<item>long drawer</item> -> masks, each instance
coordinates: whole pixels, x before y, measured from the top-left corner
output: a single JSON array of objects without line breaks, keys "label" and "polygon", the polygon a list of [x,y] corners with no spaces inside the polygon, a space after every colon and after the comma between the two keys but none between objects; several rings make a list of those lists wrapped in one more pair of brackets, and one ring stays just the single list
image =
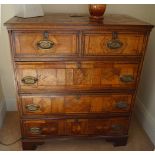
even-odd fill
[{"label": "long drawer", "polygon": [[125,113],[130,112],[130,111],[132,104],[132,95],[120,94],[110,94],[96,95],[92,94],[94,95],[68,95],[64,96],[60,95],[54,96],[21,96],[20,98],[20,102],[21,110],[22,114],[27,116],[36,115],[41,115],[46,116],[44,115],[61,114],[84,114],[105,113]]},{"label": "long drawer", "polygon": [[129,121],[128,118],[113,118],[109,119],[71,119],[51,120],[23,120],[22,123],[23,136],[29,138],[27,137],[37,138],[53,136],[65,135],[68,136],[74,136],[95,135],[110,136],[114,135],[118,136],[127,134],[128,130],[128,125]]},{"label": "long drawer", "polygon": [[85,62],[54,62],[50,63],[40,62],[33,63],[29,62],[16,62],[16,71],[18,87],[19,91],[26,92],[26,91],[30,92],[34,90],[38,91],[40,90],[61,91],[65,91],[94,90],[98,90],[112,88],[120,89],[123,88],[131,89],[135,88],[137,80],[138,69],[139,65],[136,63],[132,64],[120,62],[112,63],[114,62],[94,62],[87,61]]}]

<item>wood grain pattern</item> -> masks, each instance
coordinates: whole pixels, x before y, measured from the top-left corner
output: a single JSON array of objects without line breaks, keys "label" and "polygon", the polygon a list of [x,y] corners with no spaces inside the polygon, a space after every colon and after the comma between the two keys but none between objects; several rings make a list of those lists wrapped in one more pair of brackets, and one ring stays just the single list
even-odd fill
[{"label": "wood grain pattern", "polygon": [[[62,120],[56,121],[57,120],[48,121],[42,120],[39,120],[35,121],[23,121],[24,130],[24,134],[27,138],[27,136],[30,137],[37,137],[39,136],[44,137],[48,135],[61,135],[62,132],[62,135],[64,130],[63,127],[64,122],[63,120],[61,121]],[[34,133],[34,132],[31,131],[32,128],[39,128],[39,132]]]},{"label": "wood grain pattern", "polygon": [[76,33],[70,34],[70,32],[66,33],[67,32],[57,33],[59,32],[51,33],[53,32],[48,32],[48,38],[45,40],[49,40],[53,42],[54,44],[54,46],[52,48],[48,49],[44,49],[38,48],[37,43],[42,40],[44,40],[44,32],[47,32],[45,31],[39,31],[41,32],[35,31],[31,31],[33,32],[15,32],[14,34],[15,54],[19,56],[25,56],[23,57],[32,56],[65,56],[70,55],[74,56],[76,55],[78,51],[77,50],[78,46],[77,37],[78,37]]},{"label": "wood grain pattern", "polygon": [[112,40],[112,33],[108,32],[110,33],[96,34],[97,33],[91,34],[85,34],[85,38],[84,53],[86,55],[138,55],[142,54],[142,46],[144,37],[143,35],[139,35],[130,33],[128,35],[127,31],[126,33],[119,33],[118,31],[118,37],[117,39],[122,42],[123,46],[117,49],[112,49],[108,48],[107,43]]},{"label": "wood grain pattern", "polygon": [[[127,144],[128,132],[130,121],[132,114],[142,66],[150,32],[154,26],[125,15],[110,15],[106,14],[103,21],[91,21],[88,15],[77,16],[69,14],[51,14],[43,17],[29,18],[26,19],[22,18],[14,17],[5,23],[8,29],[11,49],[12,60],[14,69],[18,108],[20,113],[21,128],[22,134],[22,145],[24,150],[34,149],[45,140],[54,136],[92,136],[101,136],[109,141],[113,142],[114,146],[121,146]],[[51,49],[41,49],[47,46]]]},{"label": "wood grain pattern", "polygon": [[[138,64],[131,64],[100,62],[80,62],[80,69],[77,62],[67,62],[59,63],[61,62],[57,63],[17,63],[17,73],[19,90],[23,91],[26,90],[34,90],[32,89],[38,90],[42,89],[43,90],[62,90],[87,89],[85,90],[92,89],[113,88],[134,88],[136,84],[137,73],[138,69]],[[36,78],[39,80],[34,84],[24,84],[22,81],[23,77],[31,76]],[[121,82],[120,77],[124,75],[130,75],[135,79],[131,82]]]},{"label": "wood grain pattern", "polygon": [[[32,137],[37,138],[54,136],[63,135],[73,136],[84,135],[101,135],[105,136],[112,135],[118,136],[119,135],[127,134],[128,128],[128,119],[126,118],[117,118],[113,119],[89,119],[91,120],[85,119],[74,119],[50,120],[26,120],[22,121],[23,126],[24,130],[23,132],[24,136],[28,137]],[[33,128],[37,128],[36,127],[40,129],[40,132],[36,133],[34,133],[30,130]],[[116,128],[113,127],[116,126]]]},{"label": "wood grain pattern", "polygon": [[[49,97],[39,96],[31,96],[33,97],[27,96],[21,96],[21,100],[20,102],[22,109],[22,114],[25,115],[42,115],[63,114],[67,114],[90,113],[111,113],[115,112],[120,113],[125,112],[129,112],[131,107],[132,101],[132,95],[122,95],[124,94],[118,95],[111,94],[107,95],[84,95],[64,96],[53,96]],[[28,105],[34,106],[38,106],[39,108],[35,110],[32,111],[28,109],[27,108]],[[124,103],[125,107],[119,107],[119,103]]]},{"label": "wood grain pattern", "polygon": [[124,118],[119,118],[115,119],[116,118],[107,120],[95,119],[89,119],[88,122],[88,132],[91,134],[102,135],[104,132],[106,136],[110,135],[123,135],[127,134],[128,130],[128,119]]},{"label": "wood grain pattern", "polygon": [[69,29],[67,30],[73,29],[90,30],[95,29],[99,30],[100,29],[105,30],[109,30],[109,29],[113,30],[116,29],[127,30],[132,31],[130,30],[137,31],[150,31],[151,27],[152,29],[154,27],[148,23],[144,22],[129,16],[125,15],[109,14],[105,14],[104,19],[103,21],[97,22],[91,21],[88,14],[84,14],[80,17],[72,16],[72,14],[61,14],[55,13],[57,14],[47,14],[43,17],[29,18],[25,19],[16,17],[14,17],[6,22],[5,25],[6,25],[8,29],[16,30],[27,29],[53,29]]}]

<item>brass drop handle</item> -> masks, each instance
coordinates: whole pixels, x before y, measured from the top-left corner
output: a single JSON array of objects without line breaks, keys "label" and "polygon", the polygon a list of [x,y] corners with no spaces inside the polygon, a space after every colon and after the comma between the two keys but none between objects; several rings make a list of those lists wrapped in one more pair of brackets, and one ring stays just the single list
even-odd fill
[{"label": "brass drop handle", "polygon": [[116,108],[121,109],[126,109],[128,106],[129,105],[125,102],[121,101],[117,103],[116,104]]},{"label": "brass drop handle", "polygon": [[37,47],[41,49],[50,49],[54,46],[54,42],[49,40],[42,40],[38,42],[37,43]]},{"label": "brass drop handle", "polygon": [[46,30],[43,35],[44,36],[43,40],[38,41],[36,44],[36,45],[38,48],[39,49],[49,49],[53,48],[54,44],[54,42],[50,40],[48,40],[48,33]]},{"label": "brass drop handle", "polygon": [[135,81],[134,80],[134,79],[133,75],[124,75],[120,76],[120,81],[126,83]]},{"label": "brass drop handle", "polygon": [[41,128],[39,127],[31,127],[30,130],[31,133],[34,134],[40,134],[41,132]]},{"label": "brass drop handle", "polygon": [[27,76],[23,78],[22,77],[22,81],[21,79],[22,83],[27,84],[34,84],[39,80],[35,77],[31,76]]},{"label": "brass drop handle", "polygon": [[108,41],[107,43],[107,47],[110,49],[117,49],[122,47],[123,45],[123,44],[118,38],[118,33],[116,32],[112,32],[112,40]]},{"label": "brass drop handle", "polygon": [[30,112],[34,112],[40,109],[40,106],[35,104],[29,104],[25,106],[27,110],[32,111]]}]

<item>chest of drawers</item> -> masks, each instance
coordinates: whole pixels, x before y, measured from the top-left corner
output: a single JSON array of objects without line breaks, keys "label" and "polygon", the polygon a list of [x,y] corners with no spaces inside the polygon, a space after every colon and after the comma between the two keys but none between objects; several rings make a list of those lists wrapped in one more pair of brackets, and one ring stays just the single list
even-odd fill
[{"label": "chest of drawers", "polygon": [[149,34],[153,26],[130,17],[121,15],[105,15],[104,20],[99,22],[90,21],[87,15],[74,17],[67,14],[52,14],[41,17],[25,19],[14,17],[4,24],[7,26],[10,39],[13,66],[14,68],[18,108],[20,116],[22,138],[23,150],[34,149],[40,144],[51,138],[60,137],[82,137],[95,136],[102,137],[111,142],[116,146],[122,145],[126,145],[128,136],[128,130],[130,125],[130,121],[132,113],[141,70],[145,52],[148,40]]}]

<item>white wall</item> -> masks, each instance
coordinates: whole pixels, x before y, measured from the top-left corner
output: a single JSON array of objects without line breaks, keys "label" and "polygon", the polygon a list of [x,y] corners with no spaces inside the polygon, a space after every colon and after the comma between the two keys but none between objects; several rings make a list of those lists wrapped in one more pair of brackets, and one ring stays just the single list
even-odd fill
[{"label": "white wall", "polygon": [[3,26],[3,23],[10,18],[14,16],[15,12],[14,13],[13,5],[9,4],[10,5],[2,5],[1,10],[2,8],[1,17],[2,23],[1,27],[2,27],[0,35],[0,71],[2,86],[5,99],[8,111],[9,110],[15,110],[16,108],[15,90],[14,82],[13,77],[13,71],[11,63],[11,59],[9,43],[8,33],[7,32],[6,27]]},{"label": "white wall", "polygon": [[44,4],[42,5],[44,12],[49,13],[88,13],[88,5],[86,4],[81,4],[83,5],[79,4],[64,4],[62,5],[58,4],[50,5],[48,4]]},{"label": "white wall", "polygon": [[[137,100],[136,109],[138,113],[138,116],[142,123],[146,131],[151,138],[155,145],[155,136],[153,131],[155,131],[155,95],[155,60],[154,62],[155,54],[155,44],[153,43],[155,39],[155,30],[153,30],[150,39],[148,49],[146,56],[142,75],[139,89],[138,93],[138,97],[139,99]],[[0,39],[2,39],[2,44],[0,40],[0,72],[2,76],[2,85],[7,106],[8,111],[9,110],[14,110],[16,109],[15,98],[15,89],[13,81],[13,73],[11,65],[10,51],[9,46],[8,37],[5,26],[2,26],[2,33]],[[151,23],[155,25],[155,5],[107,5],[107,8],[106,13],[108,13],[127,14]],[[49,13],[53,12],[84,13],[88,13],[88,5],[66,5],[68,4],[62,5],[53,5],[47,4],[49,5],[42,5],[45,12]],[[13,5],[2,5],[2,22],[4,22],[11,17],[14,16],[15,12],[13,9]]]},{"label": "white wall", "polygon": [[1,78],[0,81],[0,129],[2,127],[4,118],[5,117],[6,109],[5,100],[3,94],[3,92],[1,84]]},{"label": "white wall", "polygon": [[[4,98],[3,91],[1,83],[1,71],[0,74],[0,129],[2,126],[5,115],[6,111],[5,99]],[[2,32],[1,31],[1,4],[0,7],[0,37]]]}]

